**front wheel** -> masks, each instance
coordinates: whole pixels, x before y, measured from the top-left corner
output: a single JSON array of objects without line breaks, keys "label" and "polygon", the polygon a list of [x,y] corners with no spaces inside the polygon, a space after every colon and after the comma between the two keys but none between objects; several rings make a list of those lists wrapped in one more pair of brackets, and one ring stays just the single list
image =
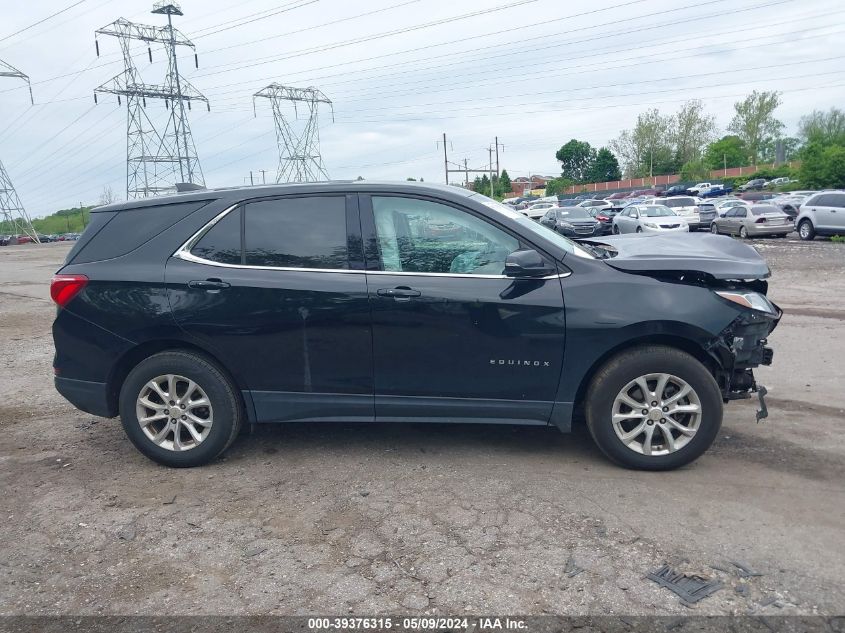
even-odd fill
[{"label": "front wheel", "polygon": [[711,233],[715,234],[719,234],[718,225],[717,227],[716,223],[712,223],[710,229]]},{"label": "front wheel", "polygon": [[670,470],[687,464],[698,458],[711,446],[720,428],[723,414],[721,393],[713,376],[696,358],[678,349],[661,346],[644,346],[621,353],[606,363],[593,378],[586,396],[585,409],[588,427],[595,442],[609,458],[625,467],[646,470]]},{"label": "front wheel", "polygon": [[739,232],[739,237],[742,239],[748,239],[748,235],[747,230],[745,226],[741,226]]},{"label": "front wheel", "polygon": [[235,387],[222,371],[204,357],[187,351],[178,350],[158,353],[140,362],[128,375],[121,388],[119,406],[122,423],[127,436],[139,451],[156,462],[173,467],[190,467],[206,464],[223,452],[237,436],[243,417],[242,408]]},{"label": "front wheel", "polygon": [[643,231],[642,227],[640,227],[638,226],[636,230],[637,233],[642,233]]},{"label": "front wheel", "polygon": [[620,232],[619,228],[617,225],[613,225],[612,228],[612,232],[613,234],[618,235]]}]

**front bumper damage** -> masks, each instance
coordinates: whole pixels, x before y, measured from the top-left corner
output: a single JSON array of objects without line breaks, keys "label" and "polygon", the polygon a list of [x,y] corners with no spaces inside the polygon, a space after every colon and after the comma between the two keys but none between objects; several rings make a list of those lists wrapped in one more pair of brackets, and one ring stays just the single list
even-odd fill
[{"label": "front bumper damage", "polygon": [[715,375],[725,402],[740,399],[748,399],[756,392],[761,407],[757,414],[757,421],[766,417],[768,413],[764,398],[767,392],[765,387],[757,384],[752,369],[761,365],[771,365],[773,358],[773,350],[767,344],[767,338],[777,325],[783,313],[776,305],[777,315],[772,315],[755,311],[744,312],[708,344],[708,350],[719,363]]}]

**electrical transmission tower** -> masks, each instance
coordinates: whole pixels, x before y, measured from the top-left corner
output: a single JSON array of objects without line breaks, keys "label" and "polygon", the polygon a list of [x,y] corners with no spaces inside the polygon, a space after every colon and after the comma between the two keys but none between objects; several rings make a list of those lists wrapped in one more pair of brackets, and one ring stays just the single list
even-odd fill
[{"label": "electrical transmission tower", "polygon": [[[332,110],[332,120],[334,118],[332,101],[316,88],[310,87],[304,89],[291,87],[274,83],[253,94],[255,109],[255,97],[269,98],[272,105],[279,155],[279,161],[276,182],[311,182],[329,179],[327,171],[320,152],[319,142],[318,109],[320,103],[328,104]],[[293,103],[295,115],[298,117],[299,104],[306,103],[308,118],[300,134],[295,130],[283,111],[285,102]]]},{"label": "electrical transmission tower", "polygon": [[[174,192],[176,183],[205,184],[189,125],[186,109],[191,110],[191,101],[203,101],[210,110],[207,98],[178,73],[177,46],[188,46],[194,51],[195,65],[197,61],[194,43],[172,26],[172,16],[183,16],[178,4],[170,2],[158,2],[151,13],[167,15],[168,23],[166,28],[133,23],[122,18],[96,31],[96,35],[117,36],[123,52],[125,71],[94,90],[96,103],[98,93],[107,93],[125,97],[127,102],[127,198],[136,198]],[[144,84],[129,47],[134,39],[147,42],[149,58],[152,62],[151,43],[163,43],[169,65],[163,84]],[[147,99],[163,99],[169,114],[162,133],[155,126],[146,109]],[[95,40],[98,57],[100,44]]]},{"label": "electrical transmission tower", "polygon": [[[11,233],[28,235],[38,242],[38,236],[25,209],[22,204],[7,172],[0,160],[0,210],[4,227],[3,230],[9,229]],[[0,59],[0,77],[5,77],[21,79],[27,83],[31,99],[34,103],[29,77]]]}]

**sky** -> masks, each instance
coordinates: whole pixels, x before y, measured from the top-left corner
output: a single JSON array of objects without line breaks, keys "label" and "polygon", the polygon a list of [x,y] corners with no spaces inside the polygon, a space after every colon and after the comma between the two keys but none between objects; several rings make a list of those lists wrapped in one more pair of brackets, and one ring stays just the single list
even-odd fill
[{"label": "sky", "polygon": [[[274,81],[289,86],[318,88],[333,101],[333,108],[320,108],[320,149],[330,177],[444,182],[442,133],[446,133],[448,160],[478,169],[489,168],[488,148],[498,136],[500,165],[512,176],[560,174],[554,151],[573,137],[600,147],[634,124],[637,114],[652,106],[671,114],[688,99],[702,99],[723,134],[733,114],[733,104],[752,90],[779,90],[784,101],[776,113],[792,136],[802,115],[845,103],[845,54],[841,45],[845,22],[845,3],[836,0],[449,0],[240,0],[183,0],[174,24],[196,47],[199,69],[189,48],[179,48],[180,73],[210,101],[211,111],[194,107],[188,118],[207,187],[240,185],[275,179],[278,156],[270,102],[251,96]],[[0,58],[30,76],[35,106],[22,80],[0,77],[0,157],[31,217],[41,217],[58,209],[97,203],[106,186],[123,199],[126,188],[126,106],[109,94],[93,99],[94,89],[124,70],[118,39],[100,36],[97,58],[94,32],[121,17],[143,24],[164,25],[166,16],[152,14],[149,0],[32,0],[4,7],[0,30]],[[166,70],[164,50],[155,44],[150,64],[146,45],[135,41],[132,55],[146,82],[162,83]],[[148,116],[160,122],[167,113],[162,102],[147,103]],[[294,126],[303,125],[291,109],[286,113]]]}]

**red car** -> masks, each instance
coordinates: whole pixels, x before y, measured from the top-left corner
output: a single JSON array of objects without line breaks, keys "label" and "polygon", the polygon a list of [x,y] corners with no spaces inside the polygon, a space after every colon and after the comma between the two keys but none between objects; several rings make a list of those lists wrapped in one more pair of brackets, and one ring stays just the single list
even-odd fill
[{"label": "red car", "polygon": [[604,199],[609,200],[617,200],[622,199],[628,197],[628,192],[619,192],[612,194]]}]

